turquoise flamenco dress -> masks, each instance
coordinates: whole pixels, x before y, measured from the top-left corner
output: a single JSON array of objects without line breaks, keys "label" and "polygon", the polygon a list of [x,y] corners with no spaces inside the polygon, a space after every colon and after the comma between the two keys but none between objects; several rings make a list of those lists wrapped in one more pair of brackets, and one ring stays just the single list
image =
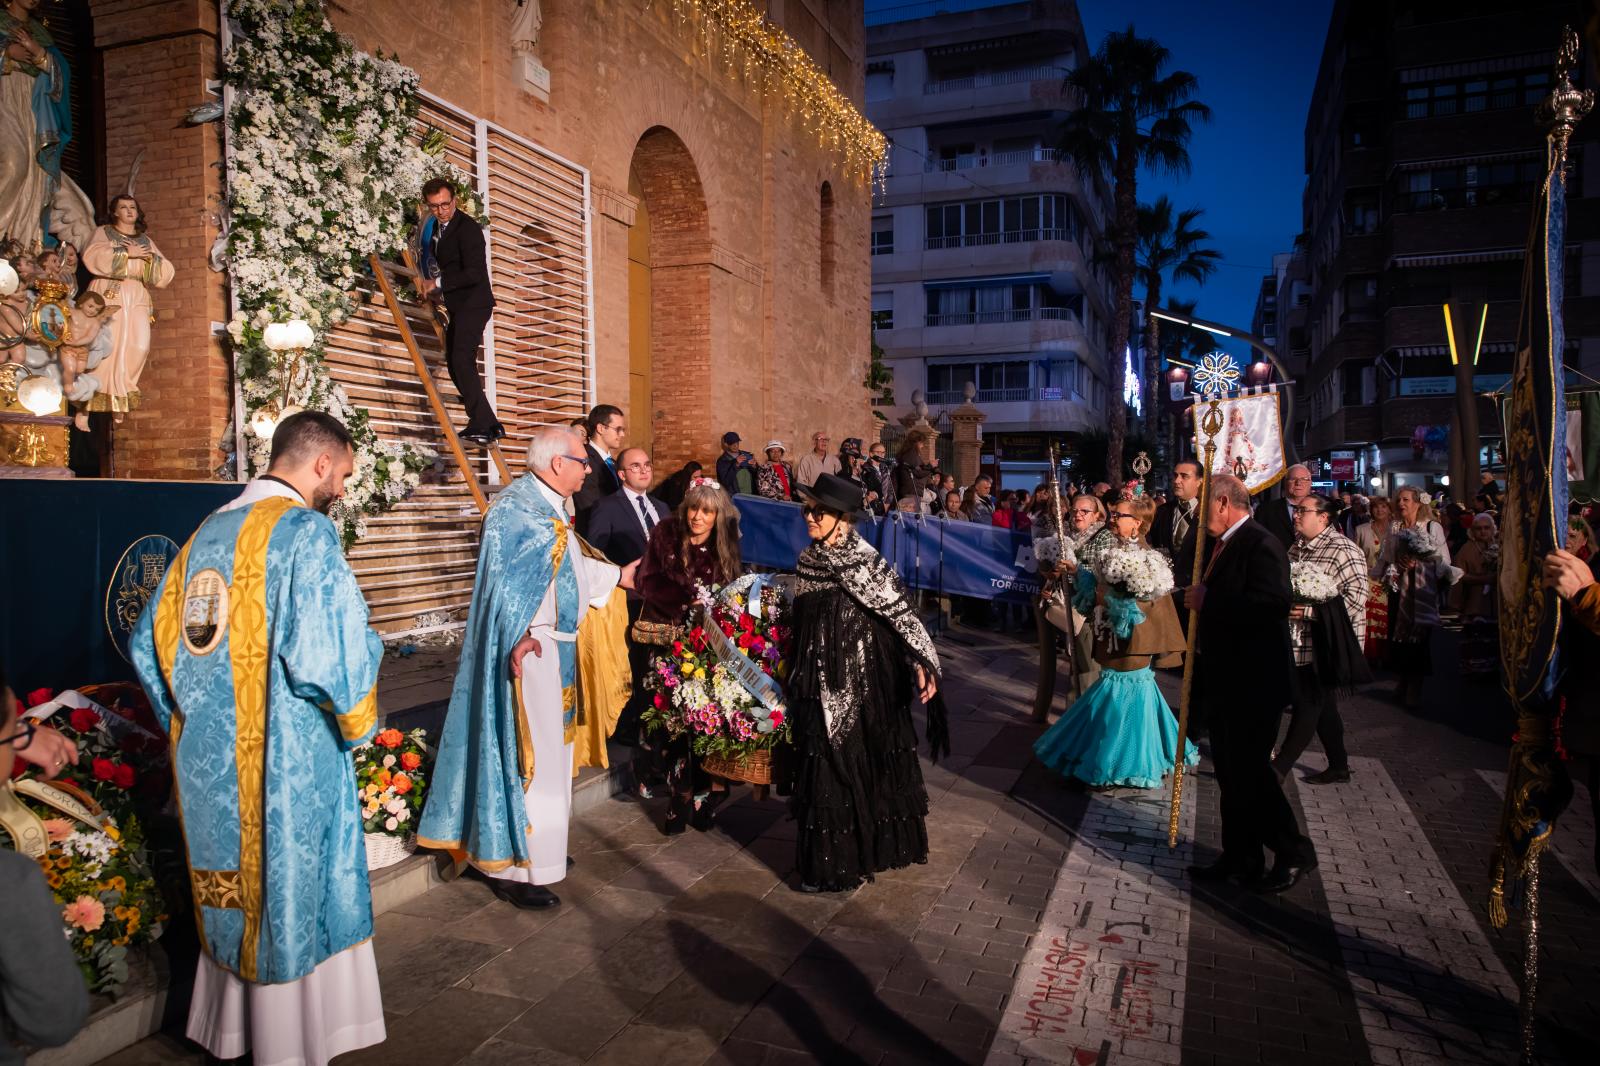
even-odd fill
[{"label": "turquoise flamenco dress", "polygon": [[[1185,643],[1171,598],[1134,602],[1107,589],[1105,604],[1110,626],[1096,631],[1093,655],[1102,668],[1100,676],[1034,744],[1034,753],[1041,763],[1062,776],[1075,778],[1092,787],[1158,788],[1174,766],[1179,738],[1177,720],[1157,686],[1152,666],[1178,665]],[[1086,615],[1094,611],[1095,579],[1087,567],[1080,569],[1074,603]],[[1198,749],[1184,740],[1185,765],[1198,763]]]}]

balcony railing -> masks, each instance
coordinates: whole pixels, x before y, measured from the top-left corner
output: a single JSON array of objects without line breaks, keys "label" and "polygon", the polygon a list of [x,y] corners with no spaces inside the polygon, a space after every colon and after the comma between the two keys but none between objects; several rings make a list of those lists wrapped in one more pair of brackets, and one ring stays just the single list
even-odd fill
[{"label": "balcony railing", "polygon": [[925,319],[925,326],[949,326],[1030,321],[1037,319],[1067,321],[1076,321],[1078,316],[1071,308],[1041,307],[988,311],[939,313],[928,313]]},{"label": "balcony railing", "polygon": [[1041,241],[1063,241],[1073,239],[1069,230],[1059,228],[1005,231],[1000,233],[967,234],[939,237],[929,237],[925,239],[925,249],[932,250],[1014,243],[1021,243]]},{"label": "balcony railing", "polygon": [[1054,161],[1056,157],[1054,150],[1042,147],[981,154],[964,154],[953,157],[927,160],[925,164],[925,172],[947,172],[1007,165]]},{"label": "balcony railing", "polygon": [[1063,80],[1066,72],[1052,64],[1030,67],[978,73],[967,77],[925,81],[924,94],[935,94],[965,91],[979,88],[1054,79]]},{"label": "balcony railing", "polygon": [[[1029,402],[1037,398],[1039,391],[1029,387],[1011,388],[978,389],[974,397],[974,403],[1008,403]],[[965,402],[964,390],[928,392],[925,401],[931,406],[959,406]]]}]

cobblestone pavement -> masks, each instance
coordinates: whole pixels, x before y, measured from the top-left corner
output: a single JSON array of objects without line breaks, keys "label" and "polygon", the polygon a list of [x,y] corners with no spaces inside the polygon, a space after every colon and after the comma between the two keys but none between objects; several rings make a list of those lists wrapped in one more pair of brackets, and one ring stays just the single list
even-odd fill
[{"label": "cobblestone pavement", "polygon": [[[1489,844],[1498,815],[1509,719],[1492,689],[1467,686],[1449,670],[1430,683],[1424,712],[1402,712],[1377,685],[1345,706],[1355,778],[1342,786],[1290,785],[1290,796],[1318,849],[1320,868],[1281,897],[1192,885],[1184,867],[1214,858],[1219,838],[1215,784],[1205,765],[1189,776],[1179,849],[1168,850],[1165,792],[1090,792],[1059,780],[1031,761],[1033,649],[999,635],[960,629],[944,637],[954,755],[926,770],[931,801],[929,863],[888,874],[848,895],[805,895],[792,890],[793,828],[780,801],[744,798],[721,809],[715,831],[662,838],[642,804],[608,800],[573,826],[574,871],[556,888],[564,904],[551,912],[516,911],[474,880],[446,884],[378,919],[375,940],[390,1027],[387,1044],[337,1060],[434,1063],[957,1063],[1414,1063],[1515,1061],[1519,930],[1493,931],[1485,920]],[[1539,1051],[1547,1062],[1600,1062],[1594,825],[1583,794],[1545,867]],[[106,1061],[122,1065],[201,1060],[181,1038],[162,1034]],[[1323,768],[1315,747],[1300,772]],[[1440,662],[1454,658],[1447,633]]]}]

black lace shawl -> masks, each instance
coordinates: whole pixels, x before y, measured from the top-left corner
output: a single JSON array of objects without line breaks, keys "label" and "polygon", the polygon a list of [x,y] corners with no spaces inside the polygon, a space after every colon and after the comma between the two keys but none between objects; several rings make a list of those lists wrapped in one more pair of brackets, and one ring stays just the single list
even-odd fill
[{"label": "black lace shawl", "polygon": [[[940,671],[939,657],[928,634],[908,600],[898,576],[878,552],[853,529],[834,545],[815,542],[802,553],[797,564],[797,596],[834,587],[842,590],[859,607],[892,628],[914,661],[936,677]],[[860,636],[840,633],[836,639],[856,642],[843,657],[826,656],[816,677],[829,739],[835,746],[856,725],[868,664],[866,644]],[[946,715],[941,692],[928,707],[928,738],[937,751],[941,745],[948,751]],[[835,658],[835,669],[828,669],[828,658]]]}]

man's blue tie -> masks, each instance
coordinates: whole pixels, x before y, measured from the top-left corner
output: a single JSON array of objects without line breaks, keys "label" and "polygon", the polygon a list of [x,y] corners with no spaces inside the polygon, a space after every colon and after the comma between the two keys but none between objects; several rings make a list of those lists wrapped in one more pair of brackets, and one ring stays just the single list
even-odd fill
[{"label": "man's blue tie", "polygon": [[655,523],[655,518],[652,508],[646,506],[645,497],[641,495],[635,498],[642,518],[644,522],[647,533],[652,530]]}]

